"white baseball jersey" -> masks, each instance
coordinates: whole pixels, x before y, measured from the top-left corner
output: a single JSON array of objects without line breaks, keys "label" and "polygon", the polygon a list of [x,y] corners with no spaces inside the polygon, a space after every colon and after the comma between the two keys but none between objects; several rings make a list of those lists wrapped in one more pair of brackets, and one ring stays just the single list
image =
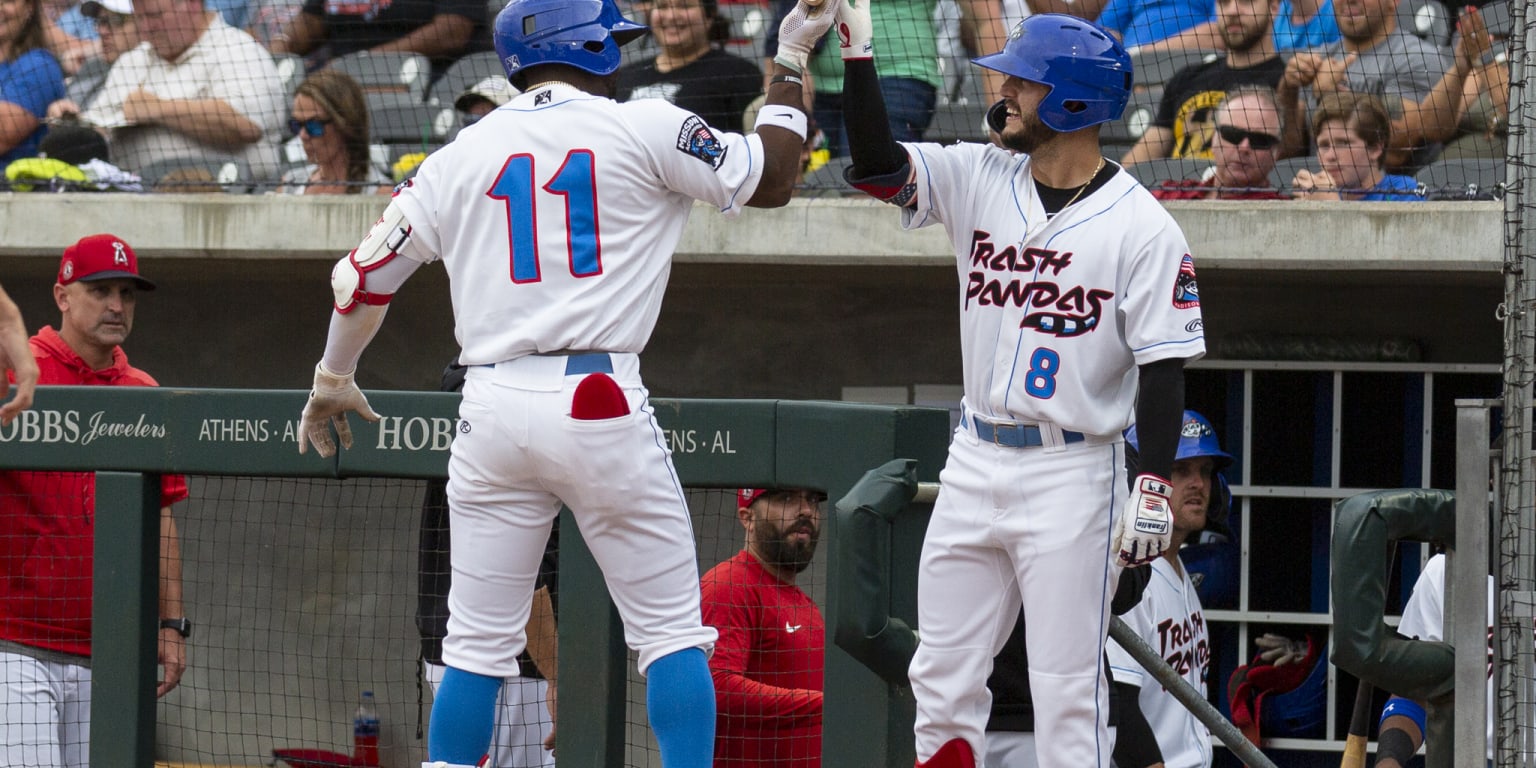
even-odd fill
[{"label": "white baseball jersey", "polygon": [[[1140,603],[1123,617],[1126,624],[1155,649],[1163,660],[1202,695],[1206,693],[1210,650],[1206,626],[1197,592],[1187,572],[1179,573],[1165,557],[1153,560],[1151,578]],[[1106,646],[1114,681],[1140,686],[1138,703],[1155,736],[1167,768],[1204,768],[1212,762],[1212,742],[1208,728],[1174,697],[1112,638]]]},{"label": "white baseball jersey", "polygon": [[404,254],[427,263],[442,258],[449,276],[462,364],[491,364],[535,353],[565,350],[641,352],[653,330],[670,270],[671,256],[696,199],[711,203],[730,216],[736,214],[756,190],[765,160],[759,137],[716,132],[693,114],[658,99],[618,103],[560,83],[525,91],[460,134],[454,142],[430,155],[394,198],[413,228]]},{"label": "white baseball jersey", "polygon": [[1053,423],[1065,429],[1096,435],[1115,435],[1131,424],[1137,385],[1136,366],[1171,358],[1197,359],[1204,354],[1203,326],[1193,262],[1182,231],[1164,209],[1134,178],[1122,171],[1102,187],[1048,219],[1035,190],[1028,155],[1015,155],[987,144],[904,144],[916,173],[916,208],[902,210],[906,229],[944,223],[956,253],[959,274],[965,406],[994,419]]},{"label": "white baseball jersey", "polygon": [[[1407,637],[1430,641],[1444,641],[1444,605],[1446,557],[1442,554],[1436,554],[1427,561],[1404,608],[1398,632]],[[1488,757],[1492,759],[1494,695],[1491,678],[1487,687],[1487,710],[1489,714],[1486,738],[1489,746]],[[1489,619],[1489,633],[1493,632],[1491,619],[1494,615],[1493,579],[1490,575],[1488,579],[1487,615]]]}]

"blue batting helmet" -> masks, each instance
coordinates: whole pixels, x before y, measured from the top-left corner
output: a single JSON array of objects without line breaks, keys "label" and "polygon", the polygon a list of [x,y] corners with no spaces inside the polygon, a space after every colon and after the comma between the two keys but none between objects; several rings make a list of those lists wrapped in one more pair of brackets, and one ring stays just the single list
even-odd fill
[{"label": "blue batting helmet", "polygon": [[1116,119],[1121,115],[1131,94],[1132,70],[1130,56],[1120,42],[1091,22],[1069,15],[1049,13],[1029,16],[1016,27],[1002,51],[973,59],[975,65],[1046,86],[1050,89],[1037,108],[1037,114],[1044,125],[1058,132],[1070,132]]},{"label": "blue batting helmet", "polygon": [[530,67],[542,64],[565,64],[596,75],[609,75],[620,67],[620,46],[648,32],[648,28],[625,18],[612,0],[512,0],[497,15],[494,28],[494,44],[508,78],[512,79]]},{"label": "blue batting helmet", "polygon": [[[1186,410],[1183,414],[1183,421],[1175,457],[1175,461],[1207,456],[1212,458],[1217,471],[1221,471],[1231,464],[1233,458],[1221,449],[1214,429],[1206,418],[1197,412]],[[1125,436],[1132,448],[1140,449],[1134,424],[1127,432]]]}]

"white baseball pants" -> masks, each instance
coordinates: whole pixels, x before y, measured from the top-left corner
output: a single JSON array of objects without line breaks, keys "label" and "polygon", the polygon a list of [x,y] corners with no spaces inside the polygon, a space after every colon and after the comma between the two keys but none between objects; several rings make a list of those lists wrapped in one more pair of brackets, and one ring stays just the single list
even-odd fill
[{"label": "white baseball pants", "polygon": [[0,653],[0,751],[4,765],[19,768],[89,768],[91,670],[87,667],[65,663],[41,661],[22,654]]}]

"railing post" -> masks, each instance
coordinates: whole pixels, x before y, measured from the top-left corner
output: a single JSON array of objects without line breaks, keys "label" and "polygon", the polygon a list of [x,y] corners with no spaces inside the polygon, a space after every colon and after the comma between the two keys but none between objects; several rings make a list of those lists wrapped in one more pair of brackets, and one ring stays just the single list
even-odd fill
[{"label": "railing post", "polygon": [[149,768],[153,765],[156,726],[157,644],[158,629],[160,484],[158,475],[105,471],[96,473],[95,538],[93,576],[90,765],[94,768]]}]

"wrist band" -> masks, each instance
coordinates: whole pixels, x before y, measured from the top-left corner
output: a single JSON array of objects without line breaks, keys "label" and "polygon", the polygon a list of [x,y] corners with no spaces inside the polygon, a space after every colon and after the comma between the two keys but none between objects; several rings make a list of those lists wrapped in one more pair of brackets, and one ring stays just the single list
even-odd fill
[{"label": "wrist band", "polygon": [[766,104],[758,112],[753,131],[759,131],[765,124],[791,131],[800,137],[802,141],[806,138],[808,130],[808,120],[806,114],[797,107],[778,104]]},{"label": "wrist band", "polygon": [[796,61],[788,57],[781,54],[774,58],[774,63],[783,66],[798,75],[803,73],[804,67],[804,61]]},{"label": "wrist band", "polygon": [[798,75],[786,75],[782,74],[774,76],[770,79],[770,85],[781,83],[792,83],[803,88],[803,80]]}]

